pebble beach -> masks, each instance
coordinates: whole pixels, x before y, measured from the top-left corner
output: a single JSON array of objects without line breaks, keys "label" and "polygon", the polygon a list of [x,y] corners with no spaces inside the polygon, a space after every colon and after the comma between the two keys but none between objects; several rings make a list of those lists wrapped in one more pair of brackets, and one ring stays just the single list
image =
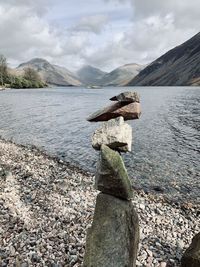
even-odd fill
[{"label": "pebble beach", "polygon": [[[95,200],[98,193],[93,187],[94,181],[93,175],[58,159],[50,156],[33,147],[18,145],[12,142],[0,139],[0,267],[21,267],[43,266],[52,267],[77,267],[82,265],[85,247],[87,228],[91,225],[95,204]],[[166,199],[161,195],[148,194],[141,191],[134,191],[134,197],[133,202],[138,213],[140,222],[140,244],[137,262],[137,266],[145,267],[180,267],[180,260],[183,253],[190,243],[194,235],[200,232],[200,209],[193,203],[175,203]]]}]

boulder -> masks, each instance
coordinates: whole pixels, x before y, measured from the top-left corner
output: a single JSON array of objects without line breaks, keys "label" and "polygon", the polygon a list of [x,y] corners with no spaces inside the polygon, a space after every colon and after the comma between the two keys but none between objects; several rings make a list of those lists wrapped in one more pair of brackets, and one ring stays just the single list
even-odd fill
[{"label": "boulder", "polygon": [[111,98],[109,99],[112,101],[118,101],[125,102],[129,103],[136,102],[140,103],[140,98],[137,92],[132,92],[128,91],[130,92],[124,92],[118,95]]},{"label": "boulder", "polygon": [[116,198],[112,196],[100,193],[97,197],[95,212],[93,220],[92,227],[88,231],[87,235],[86,248],[84,259],[83,267],[135,267],[138,248],[139,238],[139,230],[138,217],[136,212],[131,201],[123,200]]},{"label": "boulder", "polygon": [[185,252],[181,260],[181,267],[200,267],[200,233],[193,238],[192,243],[188,249]]},{"label": "boulder", "polygon": [[100,128],[95,131],[92,137],[92,145],[94,149],[99,150],[103,144],[115,150],[123,152],[131,151],[132,143],[132,130],[131,126],[124,122],[124,121],[123,117],[117,117],[119,118],[109,120],[108,122],[103,123],[102,127]]},{"label": "boulder", "polygon": [[130,103],[130,104],[126,102],[118,102],[116,103],[111,105],[107,107],[97,111],[87,118],[88,121],[93,122],[103,121],[107,121],[114,118],[121,116],[125,119],[123,120],[128,120],[139,119],[139,118],[141,114],[141,108],[140,103],[134,102],[136,103]]},{"label": "boulder", "polygon": [[102,144],[100,156],[99,160],[97,164],[97,168],[95,178],[95,188],[100,191],[104,193],[112,195],[116,197],[129,200],[133,197],[133,192],[130,180],[129,179],[124,163],[119,153],[114,151],[108,147]]}]

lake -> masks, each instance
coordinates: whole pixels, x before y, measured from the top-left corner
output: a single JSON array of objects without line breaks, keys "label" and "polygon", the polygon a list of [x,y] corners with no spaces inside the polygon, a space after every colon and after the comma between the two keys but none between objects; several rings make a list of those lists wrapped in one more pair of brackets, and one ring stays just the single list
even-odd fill
[{"label": "lake", "polygon": [[[133,87],[129,90],[136,91],[141,95],[142,114],[140,120],[129,121],[133,128],[133,147],[131,153],[123,155],[129,174],[136,188],[165,193],[171,198],[199,202],[200,196],[200,88],[176,87]],[[123,91],[127,91],[130,88],[114,88],[92,89],[68,87],[68,88],[33,89],[27,90],[9,90],[0,92],[0,135],[7,139],[11,139],[17,143],[34,145],[47,152],[93,173],[94,174],[98,153],[91,148],[91,136],[95,129],[99,127],[102,123],[90,123],[86,121],[86,117],[98,109],[110,103],[109,98]]]}]

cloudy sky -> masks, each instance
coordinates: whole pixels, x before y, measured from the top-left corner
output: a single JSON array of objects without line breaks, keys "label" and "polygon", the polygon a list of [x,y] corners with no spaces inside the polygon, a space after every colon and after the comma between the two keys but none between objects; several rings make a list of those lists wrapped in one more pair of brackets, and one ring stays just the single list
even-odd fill
[{"label": "cloudy sky", "polygon": [[109,71],[120,65],[131,63],[147,64],[155,59],[168,50],[181,43],[200,31],[200,22],[199,18],[200,2],[199,0],[118,0],[4,0],[0,0],[0,54],[4,54],[7,58],[10,66],[16,66],[21,62],[27,61],[34,57],[42,57],[55,64],[59,64],[66,67],[71,70],[79,69],[82,65],[87,64]]}]

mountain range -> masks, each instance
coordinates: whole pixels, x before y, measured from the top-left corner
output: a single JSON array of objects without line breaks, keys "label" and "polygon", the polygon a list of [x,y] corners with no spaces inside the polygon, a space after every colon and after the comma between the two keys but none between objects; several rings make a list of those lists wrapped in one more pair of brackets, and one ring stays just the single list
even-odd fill
[{"label": "mountain range", "polygon": [[167,53],[160,57],[145,68],[135,77],[126,85],[133,86],[181,86],[200,85],[200,32],[193,37],[184,43],[167,52]]},{"label": "mountain range", "polygon": [[95,68],[91,66],[85,66],[78,71],[77,75],[83,84],[89,85],[108,86],[123,86],[127,83],[141,71],[144,67],[144,66],[137,64],[127,64],[122,66],[121,66],[110,72],[104,72],[99,69]]},{"label": "mountain range", "polygon": [[97,68],[88,65],[84,66],[79,70],[75,73],[73,73],[67,69],[58,65],[54,65],[50,64],[47,60],[40,58],[34,58],[27,62],[21,64],[14,70],[16,74],[22,75],[25,68],[30,67],[37,71],[40,75],[43,81],[52,86],[77,86],[84,85],[89,86],[93,85],[100,86],[122,86],[129,81],[135,76],[136,76],[143,67],[143,66],[136,64],[130,64],[122,66],[109,73],[103,71]]},{"label": "mountain range", "polygon": [[181,86],[200,85],[200,32],[182,44],[172,49],[157,59],[147,66],[136,64],[127,64],[116,69],[110,72],[106,72],[92,66],[84,66],[75,73],[74,73],[63,67],[49,63],[46,59],[36,58],[21,64],[14,70],[18,74],[22,74],[25,68],[30,67],[36,70],[40,75],[43,81],[51,86],[79,86],[83,85],[90,86]]}]

